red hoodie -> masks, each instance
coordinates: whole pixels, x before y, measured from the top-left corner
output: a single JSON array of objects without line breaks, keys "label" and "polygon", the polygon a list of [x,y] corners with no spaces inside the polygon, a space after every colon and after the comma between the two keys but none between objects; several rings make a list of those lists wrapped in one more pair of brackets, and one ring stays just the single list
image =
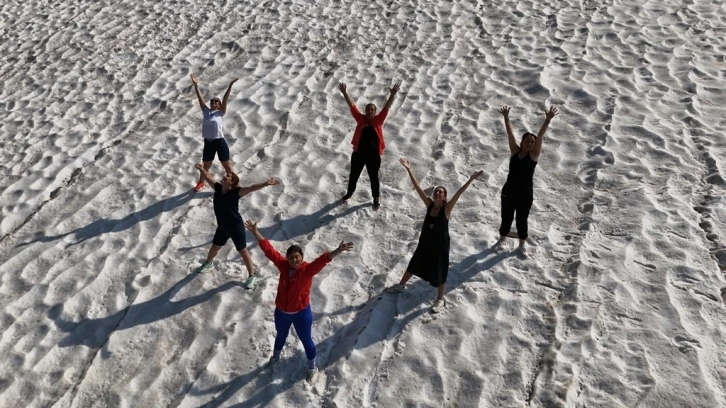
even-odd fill
[{"label": "red hoodie", "polygon": [[[385,144],[383,134],[383,125],[389,111],[385,107],[379,114],[374,117],[371,123],[378,137],[379,155],[382,155],[385,147]],[[357,151],[359,142],[363,128],[368,124],[366,117],[361,113],[354,104],[350,108],[351,113],[357,123],[352,142],[354,151]]]},{"label": "red hoodie", "polygon": [[294,271],[291,277],[289,272],[291,268],[285,256],[281,255],[266,239],[259,242],[259,244],[266,257],[273,262],[280,272],[277,294],[275,302],[277,308],[284,312],[290,313],[294,313],[306,308],[309,304],[309,296],[311,288],[313,276],[317,274],[323,267],[332,261],[327,252],[324,253],[311,263],[303,262]]}]

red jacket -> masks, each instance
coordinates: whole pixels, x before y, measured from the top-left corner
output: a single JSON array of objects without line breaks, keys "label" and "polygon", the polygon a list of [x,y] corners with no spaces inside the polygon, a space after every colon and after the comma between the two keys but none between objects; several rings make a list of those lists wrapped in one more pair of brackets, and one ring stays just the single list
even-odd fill
[{"label": "red jacket", "polygon": [[323,267],[332,261],[327,251],[310,263],[304,262],[290,276],[289,272],[291,268],[285,256],[281,254],[265,239],[259,243],[260,247],[267,258],[273,262],[280,272],[277,294],[275,302],[277,308],[284,312],[291,313],[297,312],[303,309],[309,305],[309,296],[311,288],[313,276],[317,274]]},{"label": "red jacket", "polygon": [[[368,124],[366,117],[361,113],[354,104],[350,108],[351,113],[357,123],[352,142],[354,151],[357,151],[359,142],[363,128]],[[379,143],[379,155],[382,155],[385,147],[385,144],[383,134],[383,125],[388,113],[388,109],[384,107],[379,114],[375,116],[371,123],[378,137]]]}]

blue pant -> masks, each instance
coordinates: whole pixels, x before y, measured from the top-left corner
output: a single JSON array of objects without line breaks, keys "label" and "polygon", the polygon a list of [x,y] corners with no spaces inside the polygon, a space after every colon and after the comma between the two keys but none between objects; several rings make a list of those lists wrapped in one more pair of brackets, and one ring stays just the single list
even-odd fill
[{"label": "blue pant", "polygon": [[279,353],[284,347],[291,325],[294,325],[296,332],[304,347],[308,360],[314,360],[316,356],[316,349],[311,335],[313,318],[310,305],[300,311],[293,314],[288,314],[283,312],[276,308],[274,313],[275,323],[277,333],[274,347],[275,351]]}]

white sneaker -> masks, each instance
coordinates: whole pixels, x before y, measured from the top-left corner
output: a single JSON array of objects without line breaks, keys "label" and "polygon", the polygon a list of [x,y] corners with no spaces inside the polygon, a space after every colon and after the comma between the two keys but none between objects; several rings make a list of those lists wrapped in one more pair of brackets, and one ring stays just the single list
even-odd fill
[{"label": "white sneaker", "polygon": [[520,257],[524,259],[526,259],[528,256],[528,252],[525,246],[524,245],[520,245],[517,250]]},{"label": "white sneaker", "polygon": [[446,304],[446,300],[444,299],[436,299],[433,304],[431,308],[430,313],[434,314],[439,313],[440,310],[443,309]]},{"label": "white sneaker", "polygon": [[318,373],[318,369],[317,368],[313,368],[315,369],[309,370],[307,375],[306,380],[308,383],[312,383],[315,379],[316,378]]},{"label": "white sneaker", "polygon": [[491,247],[492,251],[499,252],[500,252],[504,249],[503,245],[504,241],[503,240],[499,240]]},{"label": "white sneaker", "polygon": [[405,286],[400,284],[396,284],[392,286],[386,288],[385,291],[389,293],[401,293],[404,291],[405,287]]}]

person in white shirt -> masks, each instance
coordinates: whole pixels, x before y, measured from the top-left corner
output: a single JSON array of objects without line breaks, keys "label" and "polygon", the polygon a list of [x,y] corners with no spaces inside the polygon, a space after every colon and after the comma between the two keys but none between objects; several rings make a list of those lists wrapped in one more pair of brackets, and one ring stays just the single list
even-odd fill
[{"label": "person in white shirt", "polygon": [[[199,88],[198,79],[193,73],[190,76],[193,83],[199,104],[203,112],[202,133],[204,140],[204,145],[202,161],[205,170],[209,170],[216,155],[219,159],[227,174],[234,173],[231,165],[229,148],[224,138],[223,129],[223,117],[226,112],[227,105],[233,84],[238,80],[234,78],[230,83],[221,102],[218,97],[213,97],[210,101],[210,107],[207,106]],[[193,190],[198,191],[204,188],[204,180],[201,176]]]}]

